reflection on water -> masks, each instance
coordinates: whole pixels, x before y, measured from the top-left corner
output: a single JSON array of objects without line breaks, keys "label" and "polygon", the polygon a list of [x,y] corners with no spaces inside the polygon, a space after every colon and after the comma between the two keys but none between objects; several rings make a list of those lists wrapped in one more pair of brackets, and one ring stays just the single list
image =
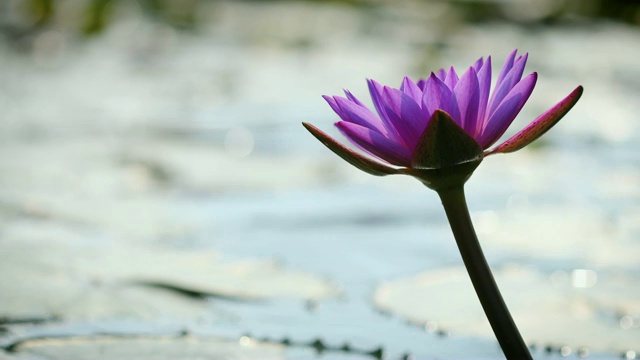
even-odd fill
[{"label": "reflection on water", "polygon": [[572,286],[578,288],[588,288],[592,287],[596,285],[597,279],[597,274],[595,271],[586,269],[576,269],[571,272],[572,278]]},{"label": "reflection on water", "polygon": [[[148,322],[123,322],[95,317],[93,322],[29,325],[0,334],[3,345],[15,334],[73,334],[180,331],[237,338],[241,344],[259,338],[308,344],[318,340],[328,348],[383,349],[390,358],[466,357],[470,348],[479,357],[499,357],[501,352],[476,309],[475,297],[460,298],[467,287],[443,282],[437,292],[410,281],[418,273],[429,278],[443,269],[462,265],[436,196],[408,178],[371,178],[342,163],[306,133],[299,122],[313,122],[331,133],[335,115],[319,96],[347,88],[362,99],[367,98],[366,77],[397,86],[404,75],[419,77],[442,66],[467,64],[489,53],[499,60],[514,48],[531,53],[527,71],[539,71],[538,87],[510,131],[514,132],[581,83],[585,88],[584,97],[574,110],[536,146],[512,155],[487,159],[468,184],[469,206],[492,265],[500,272],[516,264],[525,268],[503,286],[537,297],[537,301],[514,294],[512,301],[539,357],[636,357],[640,335],[639,253],[640,249],[640,123],[639,29],[635,26],[640,18],[637,3],[592,1],[442,1],[438,2],[302,1],[279,2],[203,1],[59,1],[0,2],[0,106],[3,110],[0,125],[0,256],[10,257],[14,244],[56,244],[59,252],[33,251],[31,261],[55,270],[57,279],[82,293],[92,288],[82,310],[108,300],[110,291],[142,299],[146,293],[189,314],[213,308],[215,321],[188,321],[181,317]],[[172,300],[180,295],[98,282],[89,270],[70,271],[78,257],[96,258],[78,250],[88,244],[104,255],[125,244],[169,250],[216,250],[227,261],[263,261],[286,270],[311,273],[340,287],[341,296],[321,301],[286,300],[261,303],[209,300]],[[372,297],[382,284],[400,286],[405,293],[389,293],[389,311],[378,310]],[[12,269],[1,268],[0,283],[15,283]],[[184,270],[196,265],[182,258],[180,285],[189,286]],[[310,350],[293,347],[287,356],[310,356]],[[155,268],[169,278],[174,261]],[[343,351],[326,352],[322,358],[347,358]],[[624,22],[603,22],[591,16],[616,17]],[[557,342],[556,333],[572,333],[576,336]],[[276,281],[265,276],[264,284],[275,292]],[[581,331],[571,330],[575,320],[585,321]],[[440,303],[446,309],[433,314],[427,310]],[[460,312],[448,314],[446,308],[459,306]],[[61,295],[52,287],[49,298]],[[259,282],[256,273],[246,283]]]},{"label": "reflection on water", "polygon": [[247,156],[252,152],[254,145],[254,138],[253,133],[249,130],[245,128],[241,127],[236,127],[238,128],[233,128],[228,131],[225,137],[225,149],[228,154],[233,157],[241,158]]}]

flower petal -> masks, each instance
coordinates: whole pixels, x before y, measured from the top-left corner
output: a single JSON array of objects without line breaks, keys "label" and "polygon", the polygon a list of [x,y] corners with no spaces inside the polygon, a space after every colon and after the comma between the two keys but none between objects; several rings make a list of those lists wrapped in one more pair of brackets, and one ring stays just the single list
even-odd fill
[{"label": "flower petal", "polygon": [[514,49],[507,57],[504,64],[499,73],[496,85],[496,87],[498,87],[509,72],[513,66],[515,57],[518,49]]},{"label": "flower petal", "polygon": [[485,120],[485,114],[487,110],[488,100],[491,87],[491,71],[492,73],[491,64],[491,57],[489,56],[483,66],[479,69],[477,74],[479,86],[479,95],[478,116],[478,120],[476,123],[476,127],[470,134],[475,138],[480,132],[484,126]]},{"label": "flower petal", "polygon": [[421,89],[420,90],[424,92],[426,85],[427,80],[423,78],[422,78],[417,82],[417,86]]},{"label": "flower petal", "polygon": [[344,115],[340,117],[345,121],[351,122],[377,131],[387,136],[389,136],[388,132],[380,118],[368,109],[344,98],[338,96],[334,96],[334,99]]},{"label": "flower petal", "polygon": [[453,66],[449,68],[449,70],[444,81],[445,84],[452,90],[454,89],[459,79],[459,78]]},{"label": "flower petal", "polygon": [[388,131],[389,137],[398,141],[400,138],[398,131],[392,121],[391,122],[385,110],[383,99],[383,93],[384,91],[383,86],[374,80],[368,78],[367,82],[372,100],[375,108]]},{"label": "flower petal", "polygon": [[477,75],[474,68],[470,67],[463,75],[457,83],[454,89],[454,94],[460,115],[460,125],[469,135],[473,135],[478,121],[479,89],[479,85]]},{"label": "flower petal", "polygon": [[537,79],[537,73],[534,72],[526,77],[515,86],[507,95],[484,125],[481,133],[476,139],[481,146],[485,149],[492,145],[502,136],[525,104],[533,90]]},{"label": "flower petal", "polygon": [[486,118],[490,117],[514,86],[521,80],[525,65],[528,58],[528,53],[523,56],[517,58],[509,71],[503,79],[499,80],[490,99],[487,112],[485,114]]},{"label": "flower petal", "polygon": [[361,106],[366,108],[366,106],[349,91],[345,89],[343,90],[347,98],[348,99],[353,102]]},{"label": "flower petal", "polygon": [[386,113],[389,119],[393,124],[404,144],[407,148],[412,149],[415,147],[420,135],[424,129],[428,120],[417,103],[408,95],[396,89],[385,86],[382,99]]},{"label": "flower petal", "polygon": [[365,151],[391,164],[401,166],[408,166],[411,157],[411,153],[407,148],[375,131],[350,122],[340,121],[335,124],[342,133],[353,143]]},{"label": "flower petal", "polygon": [[477,72],[481,69],[484,63],[484,59],[482,57],[477,60],[476,61],[472,66],[476,71]]},{"label": "flower petal", "polygon": [[442,110],[447,113],[455,121],[459,123],[460,119],[460,113],[455,100],[453,93],[450,88],[433,73],[426,81],[422,102],[423,102],[423,110],[430,118],[436,110]]},{"label": "flower petal", "polygon": [[336,101],[333,96],[325,95],[321,96],[323,97],[334,111],[340,118],[344,119],[345,115],[340,107],[338,106]]},{"label": "flower petal", "polygon": [[421,107],[423,92],[409,77],[405,76],[399,90],[408,95]]},{"label": "flower petal", "polygon": [[381,176],[389,175],[398,173],[398,170],[383,164],[377,162],[363,156],[346,147],[312,125],[303,122],[303,125],[307,130],[332,151],[343,159],[359,169],[372,175]]},{"label": "flower petal", "polygon": [[551,128],[577,103],[583,92],[583,87],[579,85],[576,89],[561,101],[541,115],[539,116],[522,130],[507,140],[490,151],[485,152],[485,156],[497,153],[507,153],[516,151],[526,146],[538,138]]}]

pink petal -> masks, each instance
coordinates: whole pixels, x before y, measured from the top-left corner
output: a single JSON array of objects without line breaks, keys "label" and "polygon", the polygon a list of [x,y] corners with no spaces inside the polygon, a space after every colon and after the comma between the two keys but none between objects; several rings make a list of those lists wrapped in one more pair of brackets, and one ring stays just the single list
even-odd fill
[{"label": "pink petal", "polygon": [[537,73],[533,72],[521,81],[510,91],[491,116],[486,122],[479,137],[477,139],[478,143],[485,149],[492,145],[502,136],[525,104],[533,90],[537,79]]},{"label": "pink petal", "polygon": [[398,170],[372,160],[361,155],[346,147],[312,125],[303,122],[303,125],[307,130],[332,151],[343,159],[359,169],[373,175],[381,176],[399,173]]},{"label": "pink petal", "polygon": [[577,102],[583,93],[583,86],[578,86],[574,91],[546,112],[539,116],[522,130],[495,148],[490,151],[485,152],[485,156],[497,153],[507,153],[516,151],[524,147],[534,141],[555,125]]},{"label": "pink petal", "polygon": [[356,124],[342,121],[335,124],[342,133],[353,143],[369,153],[391,164],[401,166],[408,166],[411,158],[411,152],[405,147],[375,131]]}]

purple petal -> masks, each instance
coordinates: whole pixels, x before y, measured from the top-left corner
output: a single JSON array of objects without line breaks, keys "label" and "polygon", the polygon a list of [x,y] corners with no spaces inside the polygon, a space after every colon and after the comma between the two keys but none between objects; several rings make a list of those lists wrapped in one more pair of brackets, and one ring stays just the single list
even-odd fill
[{"label": "purple petal", "polygon": [[410,78],[405,76],[399,90],[408,95],[420,106],[422,101],[421,102],[423,92]]},{"label": "purple petal", "polygon": [[354,102],[359,105],[366,108],[366,106],[349,91],[345,89],[343,90],[346,96],[349,100]]},{"label": "purple petal", "polygon": [[479,84],[476,72],[473,67],[470,67],[463,75],[455,87],[454,92],[460,115],[460,127],[464,129],[468,134],[473,135],[478,121],[479,89]]},{"label": "purple petal", "polygon": [[400,136],[392,121],[390,121],[385,108],[383,100],[383,86],[374,80],[368,78],[367,82],[372,100],[375,108],[388,131],[389,137],[396,140],[400,139]]},{"label": "purple petal", "polygon": [[515,57],[518,49],[514,49],[508,56],[503,65],[498,76],[496,87],[499,85],[513,66]]},{"label": "purple petal", "polygon": [[344,119],[345,115],[342,110],[337,104],[336,100],[331,96],[325,95],[321,96],[324,98],[333,110],[339,117]]},{"label": "purple petal", "polygon": [[424,92],[426,85],[427,80],[422,78],[417,82],[417,86],[421,89],[420,90]]},{"label": "purple petal", "polygon": [[448,72],[445,80],[444,81],[447,86],[452,90],[454,89],[459,79],[458,76],[453,67],[450,67],[449,72]]},{"label": "purple petal", "polygon": [[373,175],[380,176],[389,175],[398,173],[398,170],[372,160],[361,155],[346,147],[340,143],[312,125],[303,122],[303,125],[307,130],[332,151],[343,159],[361,170]]},{"label": "purple petal", "polygon": [[492,150],[485,153],[487,155],[498,153],[507,153],[516,151],[524,147],[534,141],[555,125],[577,102],[583,93],[583,86],[578,86],[574,91],[557,104],[538,117],[522,130]]},{"label": "purple petal", "polygon": [[367,79],[367,82],[370,94],[376,110],[382,119],[385,120],[386,118],[386,114],[381,106],[381,102],[380,100],[382,92],[382,85],[375,81],[371,79]]},{"label": "purple petal", "polygon": [[498,82],[489,102],[488,109],[484,116],[491,116],[500,104],[504,98],[521,79],[528,56],[528,54],[525,54],[517,59],[510,70],[502,80]]},{"label": "purple petal", "polygon": [[335,95],[334,99],[344,115],[340,117],[345,121],[351,122],[377,131],[387,136],[389,136],[388,132],[380,118],[373,113],[368,109],[344,98]]},{"label": "purple petal", "polygon": [[405,147],[375,131],[349,122],[342,121],[335,124],[342,133],[353,143],[369,153],[391,164],[401,166],[408,166],[411,158],[411,152]]},{"label": "purple petal", "polygon": [[457,105],[455,107],[455,98],[451,90],[448,86],[432,73],[426,82],[423,98],[422,100],[423,104],[423,111],[430,117],[437,110],[442,110],[446,113],[459,124],[460,118],[460,114]]},{"label": "purple petal", "polygon": [[472,67],[473,67],[476,72],[477,72],[482,68],[484,61],[485,60],[481,57],[474,63]]},{"label": "purple petal", "polygon": [[437,77],[442,81],[444,82],[446,79],[447,75],[447,71],[443,68],[440,68],[437,73]]},{"label": "purple petal", "polygon": [[433,73],[431,75],[426,81],[422,100],[423,104],[422,108],[430,115],[439,109],[446,111],[441,105],[444,99],[444,103],[449,104],[452,95],[451,91],[442,80]]},{"label": "purple petal", "polygon": [[478,116],[478,120],[476,124],[476,128],[471,131],[470,133],[474,138],[478,135],[484,125],[485,113],[487,109],[488,101],[491,85],[491,57],[489,56],[486,61],[480,69],[477,74],[479,86],[479,95]]},{"label": "purple petal", "polygon": [[525,55],[520,56],[516,59],[512,68],[507,75],[504,81],[508,79],[510,80],[510,86],[512,87],[519,82],[522,78],[523,74],[528,58],[528,53],[523,54]]},{"label": "purple petal", "polygon": [[504,133],[513,121],[528,99],[535,85],[537,78],[537,73],[534,72],[526,77],[513,88],[501,103],[485,124],[481,134],[477,139],[478,143],[485,149],[497,141]]},{"label": "purple petal", "polygon": [[385,110],[390,120],[393,124],[404,144],[408,148],[413,149],[418,141],[420,135],[424,129],[428,120],[423,113],[419,105],[409,96],[399,90],[385,86],[382,99],[384,104]]}]

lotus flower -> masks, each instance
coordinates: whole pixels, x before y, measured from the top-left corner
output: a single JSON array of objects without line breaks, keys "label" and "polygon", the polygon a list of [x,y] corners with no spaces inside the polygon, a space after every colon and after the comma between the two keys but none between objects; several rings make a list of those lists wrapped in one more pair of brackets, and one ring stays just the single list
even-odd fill
[{"label": "lotus flower", "polygon": [[336,96],[323,96],[342,120],[335,124],[344,136],[359,148],[374,158],[364,156],[348,148],[310,124],[302,123],[312,134],[338,155],[360,169],[374,175],[385,175],[403,173],[416,176],[415,169],[433,169],[444,168],[475,160],[480,160],[486,155],[516,151],[532,142],[552,127],[568,112],[581,96],[583,90],[580,85],[564,99],[538,117],[522,130],[493,149],[488,150],[505,132],[522,108],[533,91],[537,78],[536,72],[523,77],[528,54],[519,55],[515,49],[508,56],[498,76],[495,86],[491,92],[491,57],[478,59],[460,78],[453,67],[448,70],[441,69],[427,78],[416,82],[405,76],[399,89],[381,85],[374,80],[368,80],[369,91],[377,114],[369,109],[349,91],[345,90],[346,97]]}]

